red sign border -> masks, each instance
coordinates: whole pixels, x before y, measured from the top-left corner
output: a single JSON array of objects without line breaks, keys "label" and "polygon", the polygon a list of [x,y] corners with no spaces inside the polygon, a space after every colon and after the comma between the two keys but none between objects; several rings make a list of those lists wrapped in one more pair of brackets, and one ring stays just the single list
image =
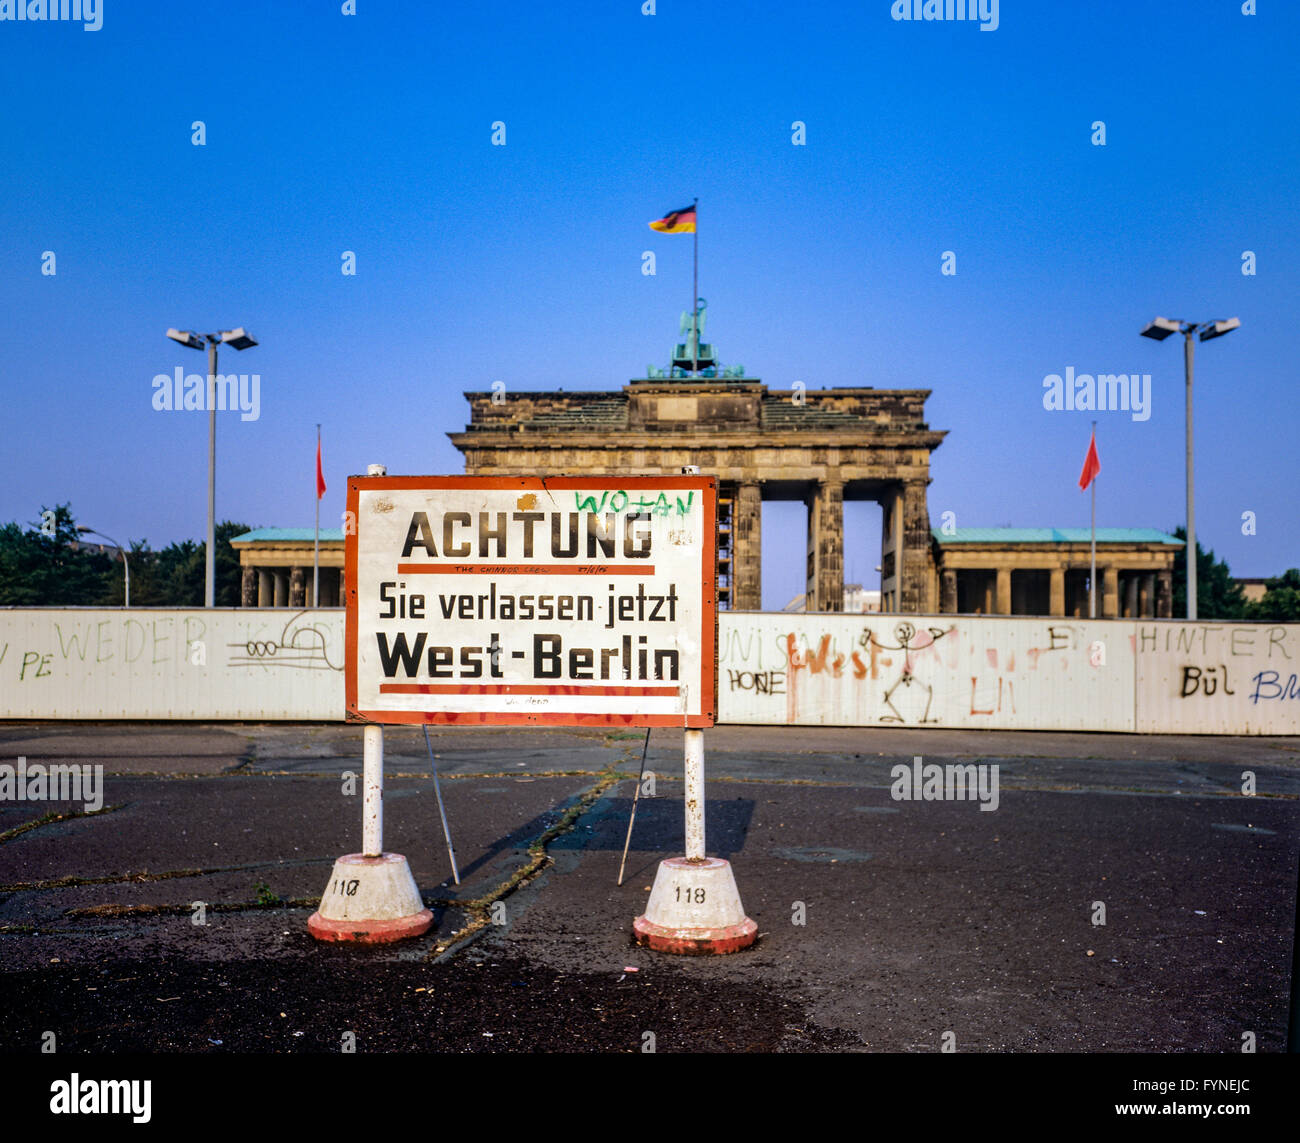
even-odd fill
[{"label": "red sign border", "polygon": [[[347,520],[351,526],[345,529],[345,592],[346,600],[345,655],[346,721],[376,724],[617,727],[679,726],[695,729],[715,726],[717,705],[717,477],[707,475],[624,476],[616,480],[605,476],[501,477],[461,476],[349,476],[347,488]],[[554,490],[617,491],[680,489],[702,491],[704,520],[700,690],[704,702],[698,715],[547,712],[472,712],[364,711],[358,709],[357,688],[359,493],[363,490],[460,490],[482,488],[542,492]]]}]

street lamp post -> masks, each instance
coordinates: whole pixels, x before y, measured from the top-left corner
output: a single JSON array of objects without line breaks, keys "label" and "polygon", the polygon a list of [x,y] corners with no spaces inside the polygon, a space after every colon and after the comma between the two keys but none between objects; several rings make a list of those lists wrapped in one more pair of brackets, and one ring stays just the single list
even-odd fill
[{"label": "street lamp post", "polygon": [[[209,456],[207,498],[207,519],[205,577],[205,607],[212,608],[215,604],[215,472],[216,406],[215,391],[217,372],[217,344],[227,343],[237,350],[242,350],[259,344],[243,327],[237,329],[206,335],[206,345],[208,353],[207,400],[209,416],[208,434]],[[205,337],[194,332],[169,328],[166,333],[169,338],[190,348],[201,349],[205,347]]]},{"label": "street lamp post", "polygon": [[126,548],[105,534],[86,526],[76,526],[77,533],[98,535],[114,544],[122,556],[125,570],[124,607],[130,608],[130,586],[129,565]]},{"label": "street lamp post", "polygon": [[1157,317],[1141,331],[1142,335],[1160,341],[1179,331],[1185,337],[1184,352],[1185,374],[1185,469],[1186,491],[1186,543],[1185,552],[1186,574],[1187,616],[1189,620],[1197,620],[1197,556],[1194,509],[1193,452],[1193,377],[1194,337],[1198,332],[1202,341],[1219,337],[1239,327],[1241,322],[1236,317],[1223,321],[1212,321],[1200,323]]}]

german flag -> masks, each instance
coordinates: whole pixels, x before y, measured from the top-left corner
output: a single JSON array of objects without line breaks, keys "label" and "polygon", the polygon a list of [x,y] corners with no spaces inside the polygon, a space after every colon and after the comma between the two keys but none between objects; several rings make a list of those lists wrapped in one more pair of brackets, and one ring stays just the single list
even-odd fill
[{"label": "german flag", "polygon": [[696,208],[694,204],[683,209],[672,211],[659,220],[653,221],[649,223],[650,228],[660,232],[671,234],[686,233],[693,233],[696,229]]}]

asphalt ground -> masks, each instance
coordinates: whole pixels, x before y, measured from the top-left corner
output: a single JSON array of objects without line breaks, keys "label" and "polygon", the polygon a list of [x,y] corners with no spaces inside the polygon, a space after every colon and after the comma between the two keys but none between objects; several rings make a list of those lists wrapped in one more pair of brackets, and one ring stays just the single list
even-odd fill
[{"label": "asphalt ground", "polygon": [[[0,724],[0,762],[103,764],[104,809],[61,803],[0,802],[0,1052],[28,1056],[53,1040],[59,1053],[339,1053],[350,1036],[358,1052],[823,1053],[1207,1053],[1239,1061],[1249,1040],[1260,1054],[1285,1052],[1300,837],[1300,740],[876,729],[718,728],[706,734],[708,852],[731,860],[747,913],[760,925],[756,946],[728,957],[678,958],[635,947],[630,935],[661,859],[683,852],[682,732],[654,731],[647,754],[656,789],[640,800],[624,886],[615,885],[645,732],[448,729],[431,731],[463,882],[452,885],[422,734],[406,727],[386,730],[385,848],[405,854],[436,924],[425,937],[370,949],[317,944],[305,928],[337,856],[360,849],[360,796],[345,794],[345,772],[361,773],[361,728],[338,725]],[[969,801],[894,801],[890,769],[918,757],[998,766],[1000,796],[996,812]]]}]

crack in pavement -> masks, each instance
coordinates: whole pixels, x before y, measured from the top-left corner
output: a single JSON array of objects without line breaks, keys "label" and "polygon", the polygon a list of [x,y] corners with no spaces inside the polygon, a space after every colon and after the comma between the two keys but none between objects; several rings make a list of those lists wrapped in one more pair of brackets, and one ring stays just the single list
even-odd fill
[{"label": "crack in pavement", "polygon": [[54,879],[0,885],[0,893],[27,891],[39,891],[86,885],[144,883],[180,878],[199,877],[223,873],[250,871],[271,868],[332,863],[335,859],[331,857],[320,857],[289,860],[276,860],[218,867],[166,871],[155,873],[145,871],[97,877],[84,877],[72,875]]},{"label": "crack in pavement", "polygon": [[498,886],[474,900],[455,902],[471,917],[466,925],[435,945],[425,956],[426,961],[437,962],[452,955],[473,939],[491,923],[489,913],[492,904],[508,896],[531,881],[554,862],[547,852],[548,843],[571,831],[580,817],[613,786],[624,780],[633,779],[635,775],[615,768],[632,759],[636,746],[625,747],[622,756],[609,764],[598,781],[581,793],[577,801],[554,822],[527,845],[529,861]]},{"label": "crack in pavement", "polygon": [[[525,846],[530,860],[499,885],[471,901],[421,896],[425,906],[465,910],[470,922],[436,945],[424,959],[438,960],[469,941],[490,923],[490,907],[533,879],[553,862],[545,849],[552,840],[569,832],[578,820],[610,787],[635,776],[617,768],[630,761],[636,747],[629,745],[602,770],[570,770],[534,771],[521,775],[518,770],[449,775],[445,778],[566,777],[600,775],[597,781],[579,794],[577,801]],[[277,867],[332,863],[331,856],[150,873],[146,871],[90,878],[73,875],[49,880],[0,885],[0,893],[51,890],[86,885],[145,883]],[[64,910],[67,917],[123,917],[189,914],[193,910],[191,904],[101,904]],[[228,913],[279,908],[318,908],[319,897],[206,904],[207,911]],[[235,768],[216,775],[147,775],[134,772],[131,777],[194,777],[309,776],[336,779],[337,773],[270,772]],[[89,812],[51,813],[0,835],[0,842],[44,824],[107,812],[122,807],[116,805]],[[0,934],[17,935],[49,931],[30,925],[0,925]],[[428,771],[416,774],[389,774],[385,777],[429,778]]]},{"label": "crack in pavement", "polygon": [[[133,905],[102,904],[92,906],[69,909],[63,914],[68,917],[123,917],[153,915],[175,915],[192,914],[195,907],[191,904],[143,904]],[[205,912],[232,912],[292,908],[315,908],[319,902],[319,898],[282,899],[247,902],[203,903]]]},{"label": "crack in pavement", "polygon": [[123,808],[127,803],[118,803],[92,811],[70,811],[66,812],[50,811],[41,817],[0,833],[0,843],[6,842],[24,833],[43,826],[60,822],[105,814]]},{"label": "crack in pavement", "polygon": [[[338,770],[250,770],[235,767],[214,773],[159,771],[119,771],[105,770],[105,777],[132,779],[169,780],[208,780],[238,778],[295,777],[337,780],[340,774]],[[511,770],[461,773],[449,772],[439,774],[442,780],[521,777],[535,778],[546,777],[594,776],[604,772],[599,769],[528,770]],[[431,771],[392,771],[385,768],[385,779],[431,779]]]},{"label": "crack in pavement", "polygon": [[[1022,782],[1012,778],[1003,778],[999,784],[1001,789],[1024,792],[1078,792],[1102,795],[1139,795],[1160,797],[1197,798],[1263,798],[1283,800],[1300,800],[1300,794],[1258,791],[1248,796],[1229,786],[1223,789],[1164,789],[1146,786],[1102,786],[1073,783]],[[894,782],[872,783],[808,779],[768,778],[748,776],[710,774],[707,781],[711,784],[746,784],[835,789],[887,790],[893,788]],[[685,780],[678,776],[656,772],[656,782],[681,784]]]}]

